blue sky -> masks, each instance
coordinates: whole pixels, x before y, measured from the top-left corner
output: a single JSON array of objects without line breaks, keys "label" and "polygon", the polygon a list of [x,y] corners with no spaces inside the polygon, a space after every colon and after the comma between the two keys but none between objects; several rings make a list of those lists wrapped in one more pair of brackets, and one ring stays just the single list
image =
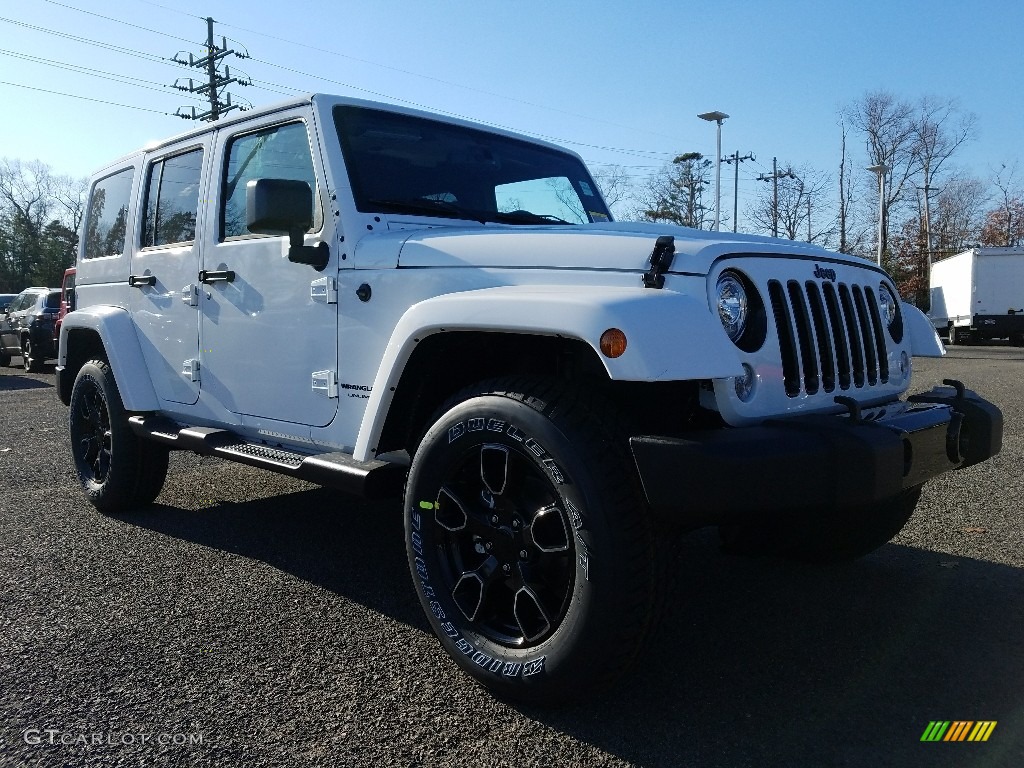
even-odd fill
[{"label": "blue sky", "polygon": [[[835,174],[839,158],[838,109],[872,90],[883,89],[912,100],[928,94],[954,99],[978,117],[978,138],[958,154],[957,165],[984,180],[993,168],[1020,159],[1024,114],[1024,59],[1019,42],[1024,23],[1024,4],[1016,0],[974,0],[970,3],[862,0],[854,3],[797,0],[692,2],[541,0],[416,2],[410,0],[265,2],[261,0],[18,0],[0,10],[0,82],[4,119],[0,129],[0,156],[46,162],[57,172],[80,176],[144,143],[186,130],[191,123],[165,114],[194,101],[166,87],[187,70],[149,57],[171,57],[178,51],[200,52],[209,15],[217,20],[216,32],[244,46],[254,58],[228,65],[272,86],[229,89],[258,107],[297,92],[324,91],[425,107],[552,139],[581,153],[590,165],[622,164],[638,179],[681,151],[715,154],[714,126],[696,118],[697,113],[720,109],[731,116],[723,126],[723,154],[754,152],[757,161],[740,165],[740,207],[760,191],[756,176],[771,169],[771,159]],[[61,69],[25,56],[137,78],[144,88]],[[732,207],[732,169],[723,167],[723,211]],[[68,34],[141,53],[142,57],[67,38]],[[866,164],[860,141],[850,147],[857,169]],[[137,109],[55,95],[46,91],[80,95]]]}]

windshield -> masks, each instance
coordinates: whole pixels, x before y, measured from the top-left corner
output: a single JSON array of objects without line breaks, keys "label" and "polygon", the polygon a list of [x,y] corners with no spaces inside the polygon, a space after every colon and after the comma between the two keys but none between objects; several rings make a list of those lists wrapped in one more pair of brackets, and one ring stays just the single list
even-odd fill
[{"label": "windshield", "polygon": [[611,218],[585,166],[573,155],[492,133],[417,117],[360,107],[336,106],[334,116],[358,211],[399,213],[527,224],[574,224],[607,221]]}]

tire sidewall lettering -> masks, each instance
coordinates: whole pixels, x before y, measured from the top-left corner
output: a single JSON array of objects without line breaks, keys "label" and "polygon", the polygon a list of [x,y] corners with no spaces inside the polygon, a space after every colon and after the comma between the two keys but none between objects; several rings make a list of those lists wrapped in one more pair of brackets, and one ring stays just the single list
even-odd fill
[{"label": "tire sidewall lettering", "polygon": [[[436,434],[433,453],[415,461],[407,489],[406,535],[411,567],[416,589],[427,618],[441,642],[460,665],[478,676],[482,674],[499,680],[524,682],[530,678],[551,672],[571,649],[561,648],[565,626],[575,627],[579,621],[574,615],[576,607],[589,591],[593,560],[588,542],[586,505],[568,470],[550,448],[547,439],[533,433],[529,421],[547,417],[530,409],[525,420],[488,413],[486,408],[478,405],[462,417],[445,416],[430,429],[424,442]],[[574,545],[575,579],[567,613],[552,634],[536,647],[520,650],[503,646],[472,631],[452,599],[449,586],[439,581],[431,569],[431,552],[436,546],[429,531],[434,505],[440,493],[440,477],[469,450],[490,443],[506,446],[526,457],[549,479],[564,507]]]}]

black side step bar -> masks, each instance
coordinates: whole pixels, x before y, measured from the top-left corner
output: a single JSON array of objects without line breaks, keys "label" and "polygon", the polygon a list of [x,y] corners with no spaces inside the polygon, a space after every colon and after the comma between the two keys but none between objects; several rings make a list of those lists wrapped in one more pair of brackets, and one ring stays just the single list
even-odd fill
[{"label": "black side step bar", "polygon": [[400,465],[378,460],[359,462],[344,452],[332,452],[310,455],[297,453],[257,443],[250,443],[228,430],[214,428],[190,426],[183,427],[161,416],[139,415],[128,418],[131,428],[139,436],[159,443],[175,450],[190,450],[203,455],[215,456],[280,473],[370,499],[395,498],[401,495],[406,469]]}]

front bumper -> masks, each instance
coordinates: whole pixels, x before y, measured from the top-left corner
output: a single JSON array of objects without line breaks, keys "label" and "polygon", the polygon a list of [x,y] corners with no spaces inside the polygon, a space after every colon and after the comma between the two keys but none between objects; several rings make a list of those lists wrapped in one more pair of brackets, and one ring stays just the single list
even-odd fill
[{"label": "front bumper", "polygon": [[954,385],[912,397],[890,417],[884,408],[873,411],[867,419],[857,412],[839,416],[819,415],[769,421],[755,427],[697,432],[682,438],[635,436],[629,441],[649,505],[658,513],[667,513],[689,527],[732,522],[798,508],[824,505],[841,509],[881,502],[945,472],[978,463],[1000,452],[1002,436],[1002,414],[998,408],[956,382],[946,382]]}]

